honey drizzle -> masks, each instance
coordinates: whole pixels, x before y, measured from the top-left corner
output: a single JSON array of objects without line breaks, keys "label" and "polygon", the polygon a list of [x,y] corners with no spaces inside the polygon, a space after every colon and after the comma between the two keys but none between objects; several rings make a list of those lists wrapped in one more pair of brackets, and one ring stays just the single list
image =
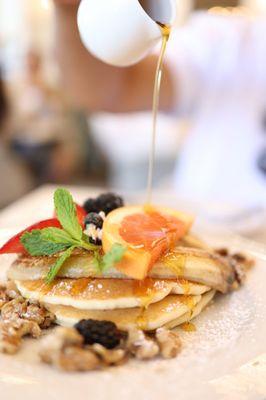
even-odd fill
[{"label": "honey drizzle", "polygon": [[195,303],[194,296],[190,295],[184,296],[185,295],[180,295],[180,301],[184,304],[189,308],[189,310],[193,312],[194,306],[195,308]]},{"label": "honey drizzle", "polygon": [[181,325],[180,326],[181,329],[186,332],[195,332],[197,329],[195,325],[192,323],[190,322],[186,322]]},{"label": "honey drizzle", "polygon": [[177,254],[174,250],[170,250],[168,253],[163,256],[162,261],[177,277],[181,277],[184,276],[184,272],[186,260],[186,256],[181,254]]},{"label": "honey drizzle", "polygon": [[153,97],[153,111],[152,134],[152,138],[150,150],[149,161],[149,165],[147,187],[147,196],[146,203],[150,205],[152,198],[152,192],[153,176],[154,168],[155,152],[156,142],[157,124],[157,120],[159,104],[160,93],[163,67],[164,58],[168,40],[171,32],[171,26],[167,25],[157,22],[161,30],[162,34],[162,44],[160,54],[157,65],[155,79]]},{"label": "honey drizzle", "polygon": [[148,306],[152,303],[155,293],[156,292],[152,289],[153,285],[153,280],[149,278],[144,279],[146,280],[140,281],[136,281],[135,284],[134,290],[135,294],[139,296],[141,300],[140,311],[136,319],[136,323],[138,327],[138,328],[143,330],[146,329],[147,323],[148,321],[146,315],[145,316]]},{"label": "honey drizzle", "polygon": [[184,279],[179,279],[178,281],[184,292],[184,295],[189,295],[190,293],[191,286],[189,281],[188,281]]}]

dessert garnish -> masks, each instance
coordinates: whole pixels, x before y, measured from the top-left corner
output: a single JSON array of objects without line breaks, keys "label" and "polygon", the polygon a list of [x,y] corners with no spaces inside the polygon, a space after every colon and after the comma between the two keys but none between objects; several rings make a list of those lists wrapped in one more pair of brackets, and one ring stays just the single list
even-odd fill
[{"label": "dessert garnish", "polygon": [[[87,371],[105,368],[108,366],[115,366],[123,364],[132,358],[136,358],[140,360],[150,360],[159,357],[167,359],[176,357],[181,350],[181,342],[178,333],[170,331],[165,328],[160,328],[152,335],[148,336],[143,331],[136,329],[132,329],[122,335],[119,341],[114,345],[117,335],[119,331],[115,325],[112,327],[112,331],[108,331],[108,325],[106,321],[101,322],[93,320],[89,320],[87,325],[85,337],[83,327],[80,333],[80,327],[68,328],[59,327],[55,329],[53,333],[43,338],[40,348],[40,356],[42,361],[64,371]],[[105,343],[99,344],[99,337]],[[86,337],[89,337],[89,343],[86,342]],[[110,347],[111,340],[114,341]],[[101,333],[98,332],[101,328]]]},{"label": "dessert garnish", "polygon": [[88,213],[84,221],[85,229],[85,233],[88,235],[90,243],[97,245],[102,245],[102,230],[105,217],[105,213],[103,212],[98,213],[100,214],[93,212],[89,212],[91,213]]},{"label": "dessert garnish", "polygon": [[117,326],[113,322],[107,321],[84,320],[80,320],[75,326],[76,330],[83,336],[84,342],[86,344],[92,344],[97,343],[102,345],[108,349],[112,349],[118,346],[120,342],[123,337],[122,331],[118,330]]},{"label": "dessert garnish", "polygon": [[125,363],[133,357],[144,360],[160,357],[175,358],[182,348],[178,333],[171,330],[179,326],[189,335],[197,328],[191,321],[203,311],[219,292],[224,294],[237,289],[244,283],[247,271],[254,263],[241,253],[232,254],[226,249],[213,249],[189,232],[194,221],[192,216],[170,208],[150,205],[124,206],[123,198],[113,193],[107,193],[86,201],[83,207],[75,203],[70,193],[64,189],[57,189],[54,195],[55,214],[52,218],[32,225],[11,238],[0,250],[0,254],[16,253],[17,257],[7,272],[8,284],[0,289],[0,351],[13,354],[22,346],[24,336],[40,337],[41,331],[55,324],[60,325],[42,339],[40,355],[42,361],[65,371],[88,371]]},{"label": "dessert garnish", "polygon": [[123,198],[113,193],[104,193],[106,194],[102,194],[96,198],[90,198],[85,201],[83,207],[87,213],[95,212],[97,213],[104,212],[106,216],[108,214],[112,211],[116,209],[124,206],[124,203]]},{"label": "dessert garnish", "polygon": [[[23,246],[22,251],[26,251],[32,256],[51,256],[57,253],[61,253],[56,262],[51,267],[47,275],[46,280],[48,283],[52,282],[65,262],[71,255],[74,249],[78,248],[94,252],[95,261],[95,265],[100,271],[105,270],[112,266],[116,262],[120,261],[125,251],[125,247],[119,244],[114,244],[110,250],[102,257],[99,252],[99,247],[91,243],[89,238],[83,230],[80,221],[78,220],[76,207],[71,195],[66,189],[57,189],[54,195],[54,202],[57,219],[50,220],[34,225],[14,238],[13,242],[21,241],[19,245],[14,248],[14,251],[20,250],[20,244]],[[5,245],[0,250],[0,254],[5,252]]]}]

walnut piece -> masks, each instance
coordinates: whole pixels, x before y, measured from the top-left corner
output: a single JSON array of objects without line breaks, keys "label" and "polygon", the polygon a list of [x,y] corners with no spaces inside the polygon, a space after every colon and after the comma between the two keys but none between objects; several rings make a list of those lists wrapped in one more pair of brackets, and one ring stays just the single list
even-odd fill
[{"label": "walnut piece", "polygon": [[0,311],[4,305],[10,301],[8,294],[7,295],[6,290],[5,288],[0,286]]},{"label": "walnut piece", "polygon": [[1,313],[0,332],[0,352],[4,352],[10,354],[16,353],[19,349],[22,343],[21,338],[27,335],[34,337],[39,337],[41,333],[41,328],[47,328],[52,324],[55,318],[53,314],[52,314],[40,305],[23,299],[18,292],[13,282],[8,282],[6,287],[0,287],[0,307]]},{"label": "walnut piece", "polygon": [[6,304],[10,301],[18,297],[20,297],[20,295],[14,283],[10,281],[8,281],[5,286],[1,285],[0,286],[0,312],[3,307]]},{"label": "walnut piece", "polygon": [[54,358],[54,362],[53,363],[56,367],[65,371],[89,371],[97,369],[101,363],[98,357],[93,352],[89,350],[84,348],[80,348],[76,346],[69,346],[71,347],[66,347],[63,351],[58,354],[58,357]]},{"label": "walnut piece", "polygon": [[82,336],[73,328],[69,328],[57,327],[53,332],[42,339],[40,352],[39,353],[42,361],[55,366],[59,369],[67,371],[87,371],[95,369],[100,365],[100,360],[93,352],[86,348],[82,348],[83,342]]},{"label": "walnut piece", "polygon": [[1,322],[0,325],[0,351],[1,353],[14,354],[17,352],[21,344],[21,337],[17,334],[17,330],[13,324],[9,322]]},{"label": "walnut piece", "polygon": [[109,365],[120,365],[124,363],[127,359],[127,354],[125,350],[123,349],[119,349],[109,350],[100,344],[94,344],[90,347],[93,351],[93,352],[97,354],[104,363],[104,364]]},{"label": "walnut piece", "polygon": [[245,281],[247,272],[250,268],[254,266],[254,260],[249,258],[243,254],[241,253],[230,253],[228,249],[220,249],[216,250],[217,255],[218,254],[227,261],[233,270],[234,274],[234,281],[233,281],[231,289],[234,290],[238,289]]},{"label": "walnut piece", "polygon": [[11,300],[21,296],[14,282],[10,281],[9,280],[6,284],[6,288],[5,289],[7,294],[10,299]]},{"label": "walnut piece", "polygon": [[16,353],[19,349],[22,343],[21,338],[27,335],[29,335],[35,338],[41,336],[41,330],[36,322],[30,321],[20,319],[16,321],[4,321],[0,322],[0,352],[10,354]]},{"label": "walnut piece", "polygon": [[3,306],[1,312],[2,319],[8,321],[17,321],[18,319],[22,319],[31,321],[35,322],[42,328],[47,328],[53,323],[55,319],[54,315],[44,308],[44,307],[37,303],[31,302],[22,298],[23,297],[18,297],[10,301]]},{"label": "walnut piece", "polygon": [[156,334],[155,335],[160,348],[160,352],[163,358],[168,359],[176,357],[177,355],[180,351],[182,346],[180,338],[178,334],[163,327],[156,330]]},{"label": "walnut piece", "polygon": [[64,350],[65,347],[70,346],[77,346],[81,347],[83,342],[83,337],[74,329],[72,328],[56,327],[53,332],[45,336],[44,337],[41,342],[40,353],[39,353],[41,358],[44,362],[53,364],[59,353]]},{"label": "walnut piece", "polygon": [[145,359],[150,359],[156,357],[159,353],[159,347],[155,341],[150,338],[147,338],[147,337],[143,331],[135,329],[131,329],[128,333],[128,337],[126,345],[127,348],[136,358],[144,360]]}]

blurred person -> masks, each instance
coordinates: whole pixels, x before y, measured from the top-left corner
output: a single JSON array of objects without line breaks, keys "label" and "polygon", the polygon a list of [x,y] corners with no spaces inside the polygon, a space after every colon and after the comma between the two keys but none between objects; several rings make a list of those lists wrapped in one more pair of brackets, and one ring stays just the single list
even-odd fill
[{"label": "blurred person", "polygon": [[77,173],[82,157],[79,152],[82,147],[79,139],[78,130],[78,125],[72,112],[73,111],[64,98],[59,90],[48,83],[44,76],[43,69],[43,64],[41,56],[35,49],[30,49],[25,57],[25,72],[15,84],[12,91],[13,119],[14,130],[11,139],[13,148],[21,158],[25,160],[30,167],[35,178],[35,184],[40,184],[46,182],[69,182]]},{"label": "blurred person", "polygon": [[11,202],[17,199],[31,189],[31,180],[26,168],[25,165],[17,160],[8,147],[7,134],[10,128],[9,107],[7,96],[0,70],[0,188],[1,186],[0,195],[0,208],[7,205]]},{"label": "blurred person", "polygon": [[[261,164],[261,155],[265,145],[265,136],[263,132],[262,121],[265,107],[266,79],[266,21],[262,18],[253,19],[246,16],[223,16],[202,12],[194,15],[186,25],[172,34],[169,44],[160,101],[161,109],[166,112],[189,116],[193,122],[191,130],[182,148],[175,175],[175,187],[178,194],[196,201],[234,203],[238,206],[249,207],[266,204],[266,176]],[[56,7],[57,35],[57,50],[65,86],[79,105],[91,112],[106,111],[115,113],[150,109],[157,57],[148,57],[137,65],[124,69],[112,67],[104,64],[88,53],[81,43],[77,29],[76,16],[79,0],[54,0]]]}]

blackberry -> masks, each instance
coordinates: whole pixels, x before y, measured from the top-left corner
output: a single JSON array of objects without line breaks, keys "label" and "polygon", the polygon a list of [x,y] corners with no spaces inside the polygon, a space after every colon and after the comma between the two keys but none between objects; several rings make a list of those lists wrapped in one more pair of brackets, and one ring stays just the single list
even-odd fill
[{"label": "blackberry", "polygon": [[97,343],[102,345],[108,349],[112,349],[118,346],[120,342],[124,335],[122,331],[118,330],[117,326],[113,322],[107,321],[101,321],[89,319],[90,320],[82,320],[77,323],[74,327],[83,337],[85,344],[91,345]]},{"label": "blackberry", "polygon": [[123,198],[113,193],[107,193],[99,196],[96,200],[100,211],[104,211],[106,215],[115,209],[116,209],[123,206],[124,204]]},{"label": "blackberry", "polygon": [[92,198],[87,199],[84,203],[83,206],[83,207],[87,213],[96,212],[96,213],[100,211],[98,207],[97,200]]},{"label": "blackberry", "polygon": [[104,193],[106,194],[102,194],[95,199],[90,198],[86,200],[83,206],[87,213],[95,212],[98,213],[101,211],[105,212],[106,215],[115,209],[123,206],[124,204],[123,198],[113,193]]},{"label": "blackberry", "polygon": [[99,214],[94,212],[91,212],[85,217],[84,222],[86,229],[88,225],[91,224],[95,226],[95,228],[102,229],[103,225],[103,219]]},{"label": "blackberry", "polygon": [[87,215],[84,220],[84,224],[86,229],[86,234],[88,235],[89,241],[92,244],[100,246],[102,243],[102,230],[104,219],[104,214],[105,213],[101,212],[98,214],[94,212],[88,214]]}]

